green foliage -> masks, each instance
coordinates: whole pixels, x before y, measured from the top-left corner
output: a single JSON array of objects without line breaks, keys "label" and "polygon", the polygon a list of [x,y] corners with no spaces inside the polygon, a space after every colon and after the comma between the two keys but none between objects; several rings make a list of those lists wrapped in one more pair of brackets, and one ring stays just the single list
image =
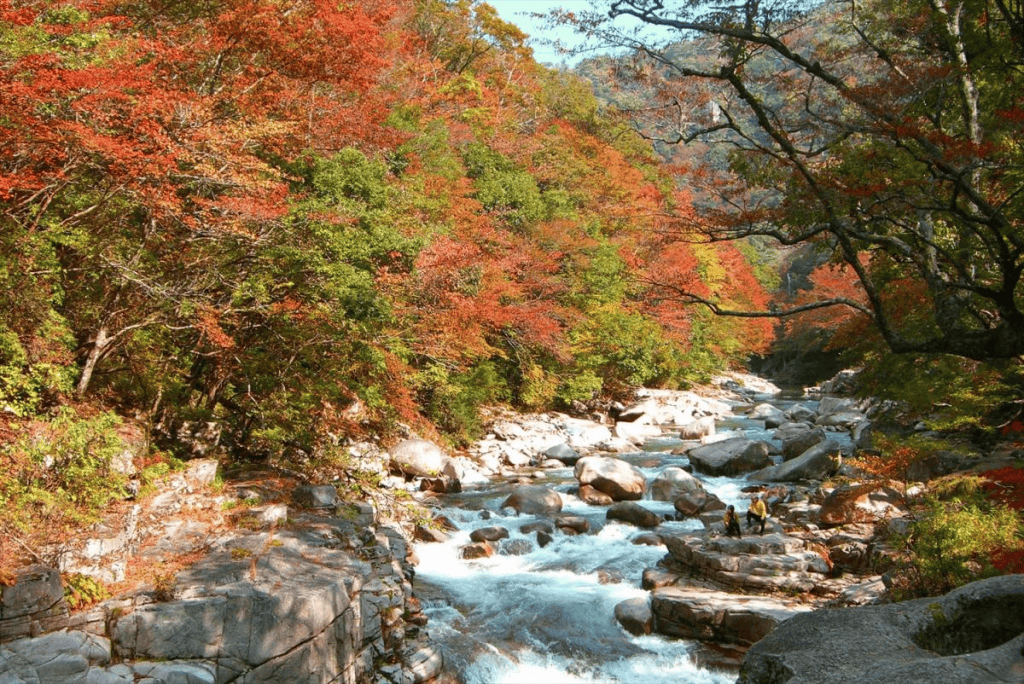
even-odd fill
[{"label": "green foliage", "polygon": [[480,417],[480,407],[488,403],[508,400],[509,396],[507,384],[498,372],[495,363],[486,360],[463,372],[453,372],[439,364],[428,365],[415,376],[414,383],[422,410],[442,430],[458,443],[467,443],[480,436],[482,429]]},{"label": "green foliage", "polygon": [[93,418],[83,419],[67,408],[63,408],[41,434],[21,440],[14,448],[24,452],[36,470],[29,486],[45,489],[84,513],[96,513],[108,502],[124,495],[125,476],[113,467],[114,459],[124,451],[126,445],[117,432],[122,420],[113,413],[103,413]]},{"label": "green foliage", "polygon": [[613,305],[604,305],[593,310],[590,317],[572,331],[571,335],[576,363],[575,372],[582,376],[579,380],[566,383],[559,397],[566,400],[588,398],[579,395],[580,391],[593,386],[600,377],[602,390],[613,395],[621,395],[632,387],[654,384],[660,385],[678,378],[679,366],[677,352],[664,335],[657,323],[648,318]]},{"label": "green foliage", "polygon": [[468,177],[474,179],[477,199],[487,211],[497,213],[512,226],[524,226],[543,219],[547,214],[547,208],[535,179],[527,172],[519,168],[509,159],[481,144],[471,144],[462,152]]},{"label": "green foliage", "polygon": [[911,555],[904,567],[897,583],[902,598],[942,594],[971,581],[998,573],[991,565],[990,559],[994,551],[1017,544],[1021,530],[1021,521],[1017,512],[1004,506],[988,508],[971,503],[963,503],[955,498],[948,501],[933,499],[911,525],[905,544]]},{"label": "green foliage", "polygon": [[113,413],[103,413],[91,418],[81,418],[65,407],[48,423],[36,423],[17,440],[0,447],[0,508],[6,512],[0,519],[0,535],[30,536],[40,543],[59,543],[65,534],[93,522],[108,503],[124,496],[125,476],[113,468],[113,459],[124,451],[125,444],[116,431],[121,422]]},{"label": "green foliage", "polygon": [[898,355],[872,351],[859,360],[864,369],[858,377],[861,392],[899,402],[912,417],[923,420],[931,429],[949,431],[973,431],[979,434],[995,435],[1000,421],[992,414],[1002,406],[1011,405],[1024,399],[1024,369],[1019,363],[996,361],[982,363],[948,355]]},{"label": "green foliage", "polygon": [[77,573],[61,577],[64,584],[64,595],[69,607],[73,611],[86,607],[110,597],[110,593],[102,583],[91,577]]}]

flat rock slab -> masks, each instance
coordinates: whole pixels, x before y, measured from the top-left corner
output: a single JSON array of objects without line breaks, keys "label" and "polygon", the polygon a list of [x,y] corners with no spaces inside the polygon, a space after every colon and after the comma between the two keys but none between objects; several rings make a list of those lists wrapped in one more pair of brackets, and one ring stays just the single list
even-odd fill
[{"label": "flat rock slab", "polygon": [[736,594],[706,588],[673,586],[658,588],[651,592],[651,609],[654,615],[654,631],[667,636],[750,646],[759,641],[784,621],[798,614],[812,611],[812,607],[793,600],[770,597]]},{"label": "flat rock slab", "polygon": [[919,599],[900,603],[838,609],[823,609],[791,617],[749,650],[742,666],[738,684],[858,684],[869,682],[873,684],[992,684],[1024,681],[1024,575],[1007,575],[969,584],[941,597]]}]

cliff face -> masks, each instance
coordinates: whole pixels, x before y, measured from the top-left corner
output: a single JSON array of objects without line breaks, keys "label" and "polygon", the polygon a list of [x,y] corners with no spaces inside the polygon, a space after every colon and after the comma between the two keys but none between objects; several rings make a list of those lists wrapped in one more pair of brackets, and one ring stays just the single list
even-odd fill
[{"label": "cliff face", "polygon": [[[106,683],[146,681],[151,684],[296,682],[359,684],[365,682],[425,683],[441,674],[441,657],[421,630],[426,621],[412,592],[408,544],[397,525],[379,523],[371,506],[351,508],[340,518],[335,507],[297,508],[280,504],[263,511],[264,521],[252,513],[248,525],[225,529],[211,527],[200,535],[201,523],[193,521],[187,534],[174,524],[170,535],[199,540],[200,559],[189,567],[154,584],[75,613],[69,612],[58,570],[44,567],[27,568],[0,596],[0,680],[16,682]],[[142,554],[174,543],[169,538],[143,544]]]}]

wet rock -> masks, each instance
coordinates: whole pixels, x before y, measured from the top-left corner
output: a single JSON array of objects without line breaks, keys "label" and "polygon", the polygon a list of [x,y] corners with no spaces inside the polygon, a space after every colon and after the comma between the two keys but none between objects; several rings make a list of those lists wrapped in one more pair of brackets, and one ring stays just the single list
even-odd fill
[{"label": "wet rock", "polygon": [[668,501],[673,502],[684,494],[697,494],[705,492],[703,484],[695,477],[681,468],[674,466],[670,466],[661,471],[652,482],[650,488],[652,499],[658,501]]},{"label": "wet rock", "polygon": [[636,636],[651,634],[653,630],[653,614],[648,597],[638,597],[620,602],[615,606],[614,615],[619,624],[627,631]]},{"label": "wet rock", "polygon": [[557,460],[565,465],[573,465],[578,461],[580,457],[578,453],[566,444],[561,443],[550,447],[543,451],[543,455],[548,458]]},{"label": "wet rock", "polygon": [[646,490],[646,478],[640,470],[628,462],[614,458],[598,456],[589,456],[579,460],[575,465],[574,473],[581,486],[588,485],[608,495],[616,501],[641,499]]},{"label": "wet rock", "polygon": [[536,521],[522,525],[519,529],[522,534],[530,534],[539,531],[543,531],[550,534],[554,531],[554,527],[552,523],[548,521]]},{"label": "wet rock", "polygon": [[687,453],[692,465],[698,472],[713,476],[733,476],[763,468],[771,464],[768,445],[764,442],[740,437],[732,438],[691,449]]},{"label": "wet rock", "polygon": [[559,515],[553,521],[556,527],[565,534],[585,534],[590,531],[590,524],[588,520],[582,516],[570,515]]},{"label": "wet rock", "polygon": [[484,558],[493,556],[495,552],[494,547],[485,541],[480,542],[475,542],[464,546],[460,548],[459,553],[460,557],[468,560]]},{"label": "wet rock", "polygon": [[470,539],[474,542],[488,541],[489,542],[496,542],[509,537],[509,532],[506,528],[498,526],[492,526],[477,529],[470,533]]},{"label": "wet rock", "polygon": [[746,645],[754,644],[766,636],[780,624],[796,615],[811,611],[810,607],[792,600],[767,597],[740,595],[705,588],[672,586],[654,589],[651,593],[651,607],[654,617],[654,628],[657,633],[672,637]]},{"label": "wet rock", "polygon": [[643,528],[653,528],[659,526],[662,521],[661,517],[652,511],[634,502],[619,502],[610,507],[606,514],[607,520],[615,520]]},{"label": "wet rock", "polygon": [[792,617],[750,648],[742,665],[738,684],[859,684],[866,681],[875,684],[1001,684],[1024,680],[1024,575],[1006,575],[969,584],[941,597],[835,610],[820,610]]},{"label": "wet rock", "polygon": [[589,505],[596,506],[609,506],[615,502],[611,496],[600,491],[589,485],[581,485],[578,494],[580,500]]},{"label": "wet rock", "polygon": [[502,503],[500,508],[512,508],[519,514],[542,515],[551,515],[561,511],[563,503],[559,493],[543,485],[519,485],[513,489],[509,496]]},{"label": "wet rock", "polygon": [[632,538],[631,543],[635,545],[654,546],[662,546],[663,544],[660,535],[653,533],[645,533]]},{"label": "wet rock", "polygon": [[795,482],[825,479],[837,472],[842,463],[842,459],[839,444],[832,440],[827,440],[812,447],[798,457],[776,466],[769,467],[751,474],[749,479],[773,482]]}]

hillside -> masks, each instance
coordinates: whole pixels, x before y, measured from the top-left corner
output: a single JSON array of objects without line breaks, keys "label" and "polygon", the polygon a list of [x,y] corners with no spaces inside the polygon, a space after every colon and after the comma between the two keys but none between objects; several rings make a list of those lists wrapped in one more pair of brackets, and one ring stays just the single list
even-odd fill
[{"label": "hillside", "polygon": [[146,480],[208,449],[228,461],[269,463],[318,477],[347,470],[349,442],[370,436],[387,442],[411,431],[461,445],[478,434],[478,406],[493,402],[533,409],[624,397],[635,385],[681,387],[768,347],[770,324],[721,318],[675,303],[650,286],[652,273],[670,274],[746,307],[768,300],[741,251],[727,244],[691,244],[686,237],[696,217],[687,190],[638,135],[604,112],[583,79],[536,65],[519,29],[501,21],[488,6],[425,0],[385,0],[340,8],[324,0],[299,0],[285,12],[270,0],[227,0],[211,3],[122,3],[80,0],[56,5],[15,2],[1,5],[0,190],[5,209],[0,219],[0,506],[0,556],[8,562],[81,526],[134,487],[114,465],[125,432],[137,436],[134,457]]}]

